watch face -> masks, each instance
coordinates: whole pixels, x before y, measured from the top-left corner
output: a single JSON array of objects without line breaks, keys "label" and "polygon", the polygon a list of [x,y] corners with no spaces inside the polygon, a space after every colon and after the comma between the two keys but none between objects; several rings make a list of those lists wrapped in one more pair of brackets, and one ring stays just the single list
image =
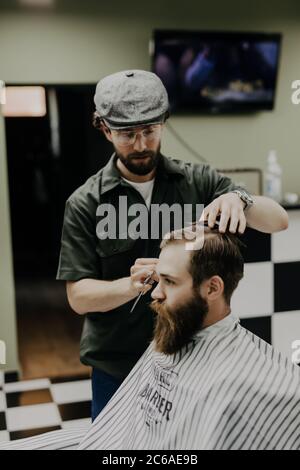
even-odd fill
[{"label": "watch face", "polygon": [[235,192],[237,193],[243,202],[245,202],[246,206],[251,205],[253,204],[253,200],[252,198],[246,191],[242,190],[236,190]]},{"label": "watch face", "polygon": [[246,203],[246,207],[253,204],[253,199],[246,193],[245,192],[242,196],[242,200]]},{"label": "watch face", "polygon": [[245,198],[248,204],[252,204],[253,203],[253,199],[252,198],[249,194],[245,192],[244,195]]}]

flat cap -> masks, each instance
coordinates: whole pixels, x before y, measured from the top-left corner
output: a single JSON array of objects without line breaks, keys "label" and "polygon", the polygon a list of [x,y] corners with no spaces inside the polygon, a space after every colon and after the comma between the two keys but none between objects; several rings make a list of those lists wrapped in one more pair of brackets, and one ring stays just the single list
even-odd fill
[{"label": "flat cap", "polygon": [[107,76],[98,82],[94,98],[96,109],[102,119],[104,119],[112,129],[123,129],[134,126],[164,122],[169,105],[167,92],[162,82],[158,76],[151,72],[140,70],[126,70]]}]

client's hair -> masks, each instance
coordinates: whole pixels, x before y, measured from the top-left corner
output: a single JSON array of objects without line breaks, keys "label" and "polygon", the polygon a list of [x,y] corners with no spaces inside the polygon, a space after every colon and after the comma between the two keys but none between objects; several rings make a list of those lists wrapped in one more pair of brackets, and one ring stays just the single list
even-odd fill
[{"label": "client's hair", "polygon": [[[239,248],[244,244],[236,236],[230,233],[221,233],[216,229],[212,229],[203,226],[204,236],[204,242],[202,248],[191,251],[189,270],[193,280],[193,287],[198,288],[201,283],[215,275],[220,276],[224,283],[224,298],[229,306],[232,295],[243,275],[244,261]],[[185,236],[185,228],[176,231],[176,234],[180,233],[181,237],[176,236],[174,231],[169,234],[169,238],[163,239],[160,246],[161,249],[173,243],[181,243],[190,239]]]}]

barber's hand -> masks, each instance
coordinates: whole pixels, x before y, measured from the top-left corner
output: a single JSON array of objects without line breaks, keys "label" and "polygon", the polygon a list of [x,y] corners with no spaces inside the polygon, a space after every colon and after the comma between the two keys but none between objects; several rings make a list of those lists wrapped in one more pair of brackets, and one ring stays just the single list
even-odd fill
[{"label": "barber's hand", "polygon": [[[144,293],[148,292],[151,288],[154,281],[159,281],[158,277],[155,270],[159,258],[137,258],[135,263],[130,269],[130,273],[131,283],[132,289],[136,291],[136,296],[142,291]],[[150,273],[153,273],[151,277],[150,283],[143,285],[143,283]]]},{"label": "barber's hand", "polygon": [[207,206],[205,207],[199,220],[203,222],[207,219],[209,228],[213,228],[216,221],[217,216],[220,215],[219,228],[219,232],[224,233],[229,226],[230,233],[236,233],[237,229],[240,234],[244,233],[246,226],[246,218],[243,210],[245,204],[236,193],[228,193],[218,197]]}]

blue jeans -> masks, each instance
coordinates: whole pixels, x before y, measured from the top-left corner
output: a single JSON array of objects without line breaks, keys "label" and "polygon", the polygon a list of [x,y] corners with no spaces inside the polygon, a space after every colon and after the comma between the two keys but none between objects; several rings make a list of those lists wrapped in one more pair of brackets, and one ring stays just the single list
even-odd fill
[{"label": "blue jeans", "polygon": [[91,381],[92,379],[92,421],[94,421],[98,415],[122,383],[122,380],[116,378],[98,369],[94,368],[93,367]]}]

